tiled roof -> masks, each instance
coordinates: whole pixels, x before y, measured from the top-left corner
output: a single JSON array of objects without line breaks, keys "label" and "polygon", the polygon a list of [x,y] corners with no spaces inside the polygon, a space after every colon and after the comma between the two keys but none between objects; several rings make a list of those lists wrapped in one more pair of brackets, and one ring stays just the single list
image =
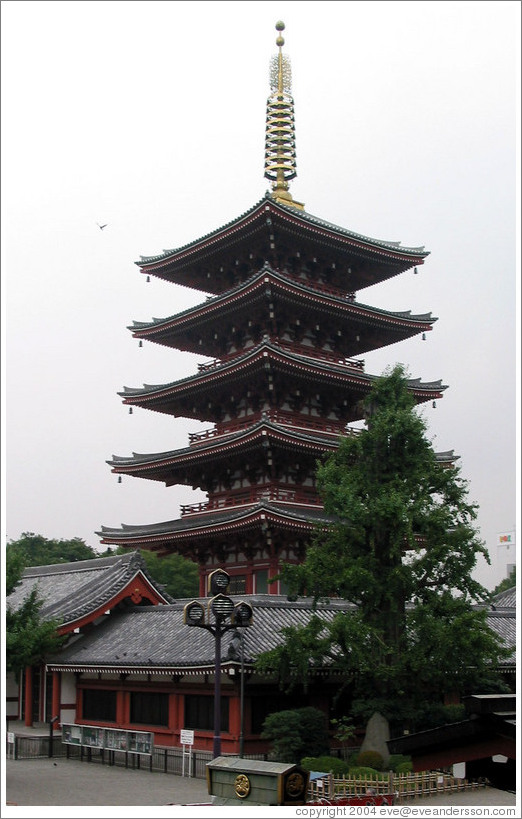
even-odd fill
[{"label": "tiled roof", "polygon": [[[186,467],[187,464],[197,464],[210,458],[214,459],[221,455],[227,457],[232,453],[239,453],[251,449],[253,442],[261,443],[268,441],[275,447],[279,445],[284,447],[289,441],[302,452],[322,452],[333,451],[338,447],[342,432],[324,432],[282,424],[269,420],[260,420],[249,427],[217,436],[209,436],[197,444],[175,450],[157,453],[133,453],[129,456],[113,455],[112,459],[107,461],[114,471],[130,474],[149,475],[165,481],[177,466]],[[451,464],[460,458],[452,450],[434,454],[437,462],[443,464]]]},{"label": "tiled roof", "polygon": [[[134,665],[151,671],[155,669],[213,668],[215,646],[213,637],[204,629],[183,625],[183,609],[188,599],[169,606],[137,608],[131,611],[115,615],[92,632],[79,638],[54,659],[55,664],[120,668]],[[269,595],[231,596],[235,603],[245,599],[254,608],[254,626],[245,629],[245,660],[276,647],[279,641],[278,633],[287,625],[306,625],[312,614],[311,601],[307,600],[291,603],[284,597]],[[346,608],[346,604],[341,601],[335,601],[320,609],[321,616],[331,620],[336,611]],[[221,653],[225,665],[233,633],[232,629],[223,636]],[[208,598],[199,598],[205,606]]]},{"label": "tiled roof", "polygon": [[515,608],[516,604],[516,596],[517,592],[516,585],[510,588],[500,592],[492,598],[491,603],[496,609],[505,608]]},{"label": "tiled roof", "polygon": [[[506,645],[516,649],[516,616],[514,608],[508,610],[498,611],[488,611],[487,622],[490,628],[503,640]],[[503,664],[516,664],[516,650],[509,659],[503,662]]]},{"label": "tiled roof", "polygon": [[[183,625],[183,608],[190,600],[184,600],[168,606],[142,607],[114,615],[96,629],[78,639],[48,663],[51,665],[83,669],[95,668],[156,673],[167,670],[209,670],[214,666],[214,638],[204,629]],[[261,653],[276,647],[281,640],[281,630],[289,626],[303,626],[309,621],[313,613],[312,599],[306,598],[291,602],[285,596],[267,595],[231,595],[235,603],[244,600],[252,606],[254,614],[253,625],[244,630],[245,659],[247,663]],[[488,617],[488,624],[510,644],[514,646],[514,612]],[[328,622],[338,612],[355,608],[342,600],[330,600],[317,607],[317,614]],[[221,655],[223,666],[239,658],[229,655],[233,634],[232,630],[225,633],[222,639]],[[203,606],[208,602],[208,598],[199,598]],[[514,664],[511,659],[506,665]]]},{"label": "tiled roof", "polygon": [[18,608],[35,586],[43,603],[40,613],[43,620],[57,620],[63,625],[76,621],[108,604],[120,592],[140,573],[165,601],[169,602],[172,598],[162,590],[147,572],[144,560],[138,552],[132,552],[127,554],[89,560],[27,568],[24,572],[21,582],[7,599],[6,603],[14,609]]}]

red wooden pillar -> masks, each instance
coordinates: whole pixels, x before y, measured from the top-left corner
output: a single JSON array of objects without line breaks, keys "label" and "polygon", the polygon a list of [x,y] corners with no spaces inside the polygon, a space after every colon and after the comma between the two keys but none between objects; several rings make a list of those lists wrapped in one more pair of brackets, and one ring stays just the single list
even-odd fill
[{"label": "red wooden pillar", "polygon": [[177,692],[170,694],[169,698],[169,702],[168,725],[169,729],[173,734],[178,728],[178,703],[179,695]]},{"label": "red wooden pillar", "polygon": [[25,673],[25,724],[28,728],[32,726],[32,670],[31,666],[26,666]]},{"label": "red wooden pillar", "polygon": [[52,676],[52,712],[49,719],[53,719],[56,715],[58,718],[57,722],[54,724],[55,728],[61,728],[61,672],[57,671],[53,671]]},{"label": "red wooden pillar", "polygon": [[120,727],[127,723],[129,718],[128,709],[128,692],[124,690],[118,690],[116,697],[116,723],[118,727]]},{"label": "red wooden pillar", "polygon": [[254,590],[254,572],[253,561],[249,560],[247,564],[246,578],[245,587],[245,594],[250,595],[254,593],[253,588]]},{"label": "red wooden pillar", "polygon": [[185,727],[184,724],[185,699],[184,695],[181,694],[177,696],[177,710],[176,729],[179,731]]}]

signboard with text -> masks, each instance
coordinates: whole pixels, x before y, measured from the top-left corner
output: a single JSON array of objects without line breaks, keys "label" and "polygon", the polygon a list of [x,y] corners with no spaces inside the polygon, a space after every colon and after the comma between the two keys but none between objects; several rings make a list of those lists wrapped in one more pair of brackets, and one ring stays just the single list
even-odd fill
[{"label": "signboard with text", "polygon": [[194,731],[192,730],[182,729],[180,732],[180,743],[183,745],[194,745]]},{"label": "signboard with text", "polygon": [[132,731],[117,729],[100,728],[95,726],[89,726],[70,724],[63,724],[62,729],[62,743],[67,744],[113,751],[120,751],[147,755],[151,755],[153,751],[153,742],[154,736],[152,732]]}]

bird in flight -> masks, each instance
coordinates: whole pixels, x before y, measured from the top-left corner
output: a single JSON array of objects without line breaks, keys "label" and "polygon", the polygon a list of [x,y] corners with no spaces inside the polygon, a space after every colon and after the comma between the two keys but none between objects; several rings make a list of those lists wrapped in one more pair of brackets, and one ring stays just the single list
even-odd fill
[{"label": "bird in flight", "polygon": [[106,226],[107,228],[107,224],[101,225],[98,223],[96,223],[101,230],[103,230]]}]

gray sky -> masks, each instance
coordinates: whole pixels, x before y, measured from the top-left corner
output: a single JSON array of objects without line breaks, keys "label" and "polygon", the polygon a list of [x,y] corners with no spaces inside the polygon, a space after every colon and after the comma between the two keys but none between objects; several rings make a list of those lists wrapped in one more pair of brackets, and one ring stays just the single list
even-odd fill
[{"label": "gray sky", "polygon": [[263,176],[264,126],[270,56],[275,53],[276,20],[285,21],[285,52],[291,58],[296,116],[298,176],[290,191],[314,215],[374,238],[427,248],[431,254],[420,271],[358,293],[359,300],[385,309],[432,313],[440,318],[424,343],[419,337],[365,356],[367,372],[381,374],[388,364],[405,363],[411,376],[448,384],[444,399],[423,409],[436,451],[455,449],[470,487],[469,498],[480,505],[478,524],[492,557],[492,568],[480,565],[476,577],[491,589],[505,576],[505,560],[497,555],[497,534],[514,530],[517,523],[519,276],[516,206],[520,83],[520,4],[516,2],[185,2],[8,2],[2,3],[2,199],[3,337],[4,537],[14,540],[27,530],[52,538],[80,537],[96,548],[100,525],[145,524],[179,517],[179,505],[203,497],[189,490],[126,477],[120,485],[105,462],[113,455],[162,451],[185,446],[197,423],[142,410],[129,414],[116,393],[125,386],[171,382],[195,372],[200,357],[145,344],[141,349],[126,328],[135,320],[169,316],[205,299],[201,294],[156,280],[147,284],[134,261],[196,239],[244,213],[269,189]]}]

